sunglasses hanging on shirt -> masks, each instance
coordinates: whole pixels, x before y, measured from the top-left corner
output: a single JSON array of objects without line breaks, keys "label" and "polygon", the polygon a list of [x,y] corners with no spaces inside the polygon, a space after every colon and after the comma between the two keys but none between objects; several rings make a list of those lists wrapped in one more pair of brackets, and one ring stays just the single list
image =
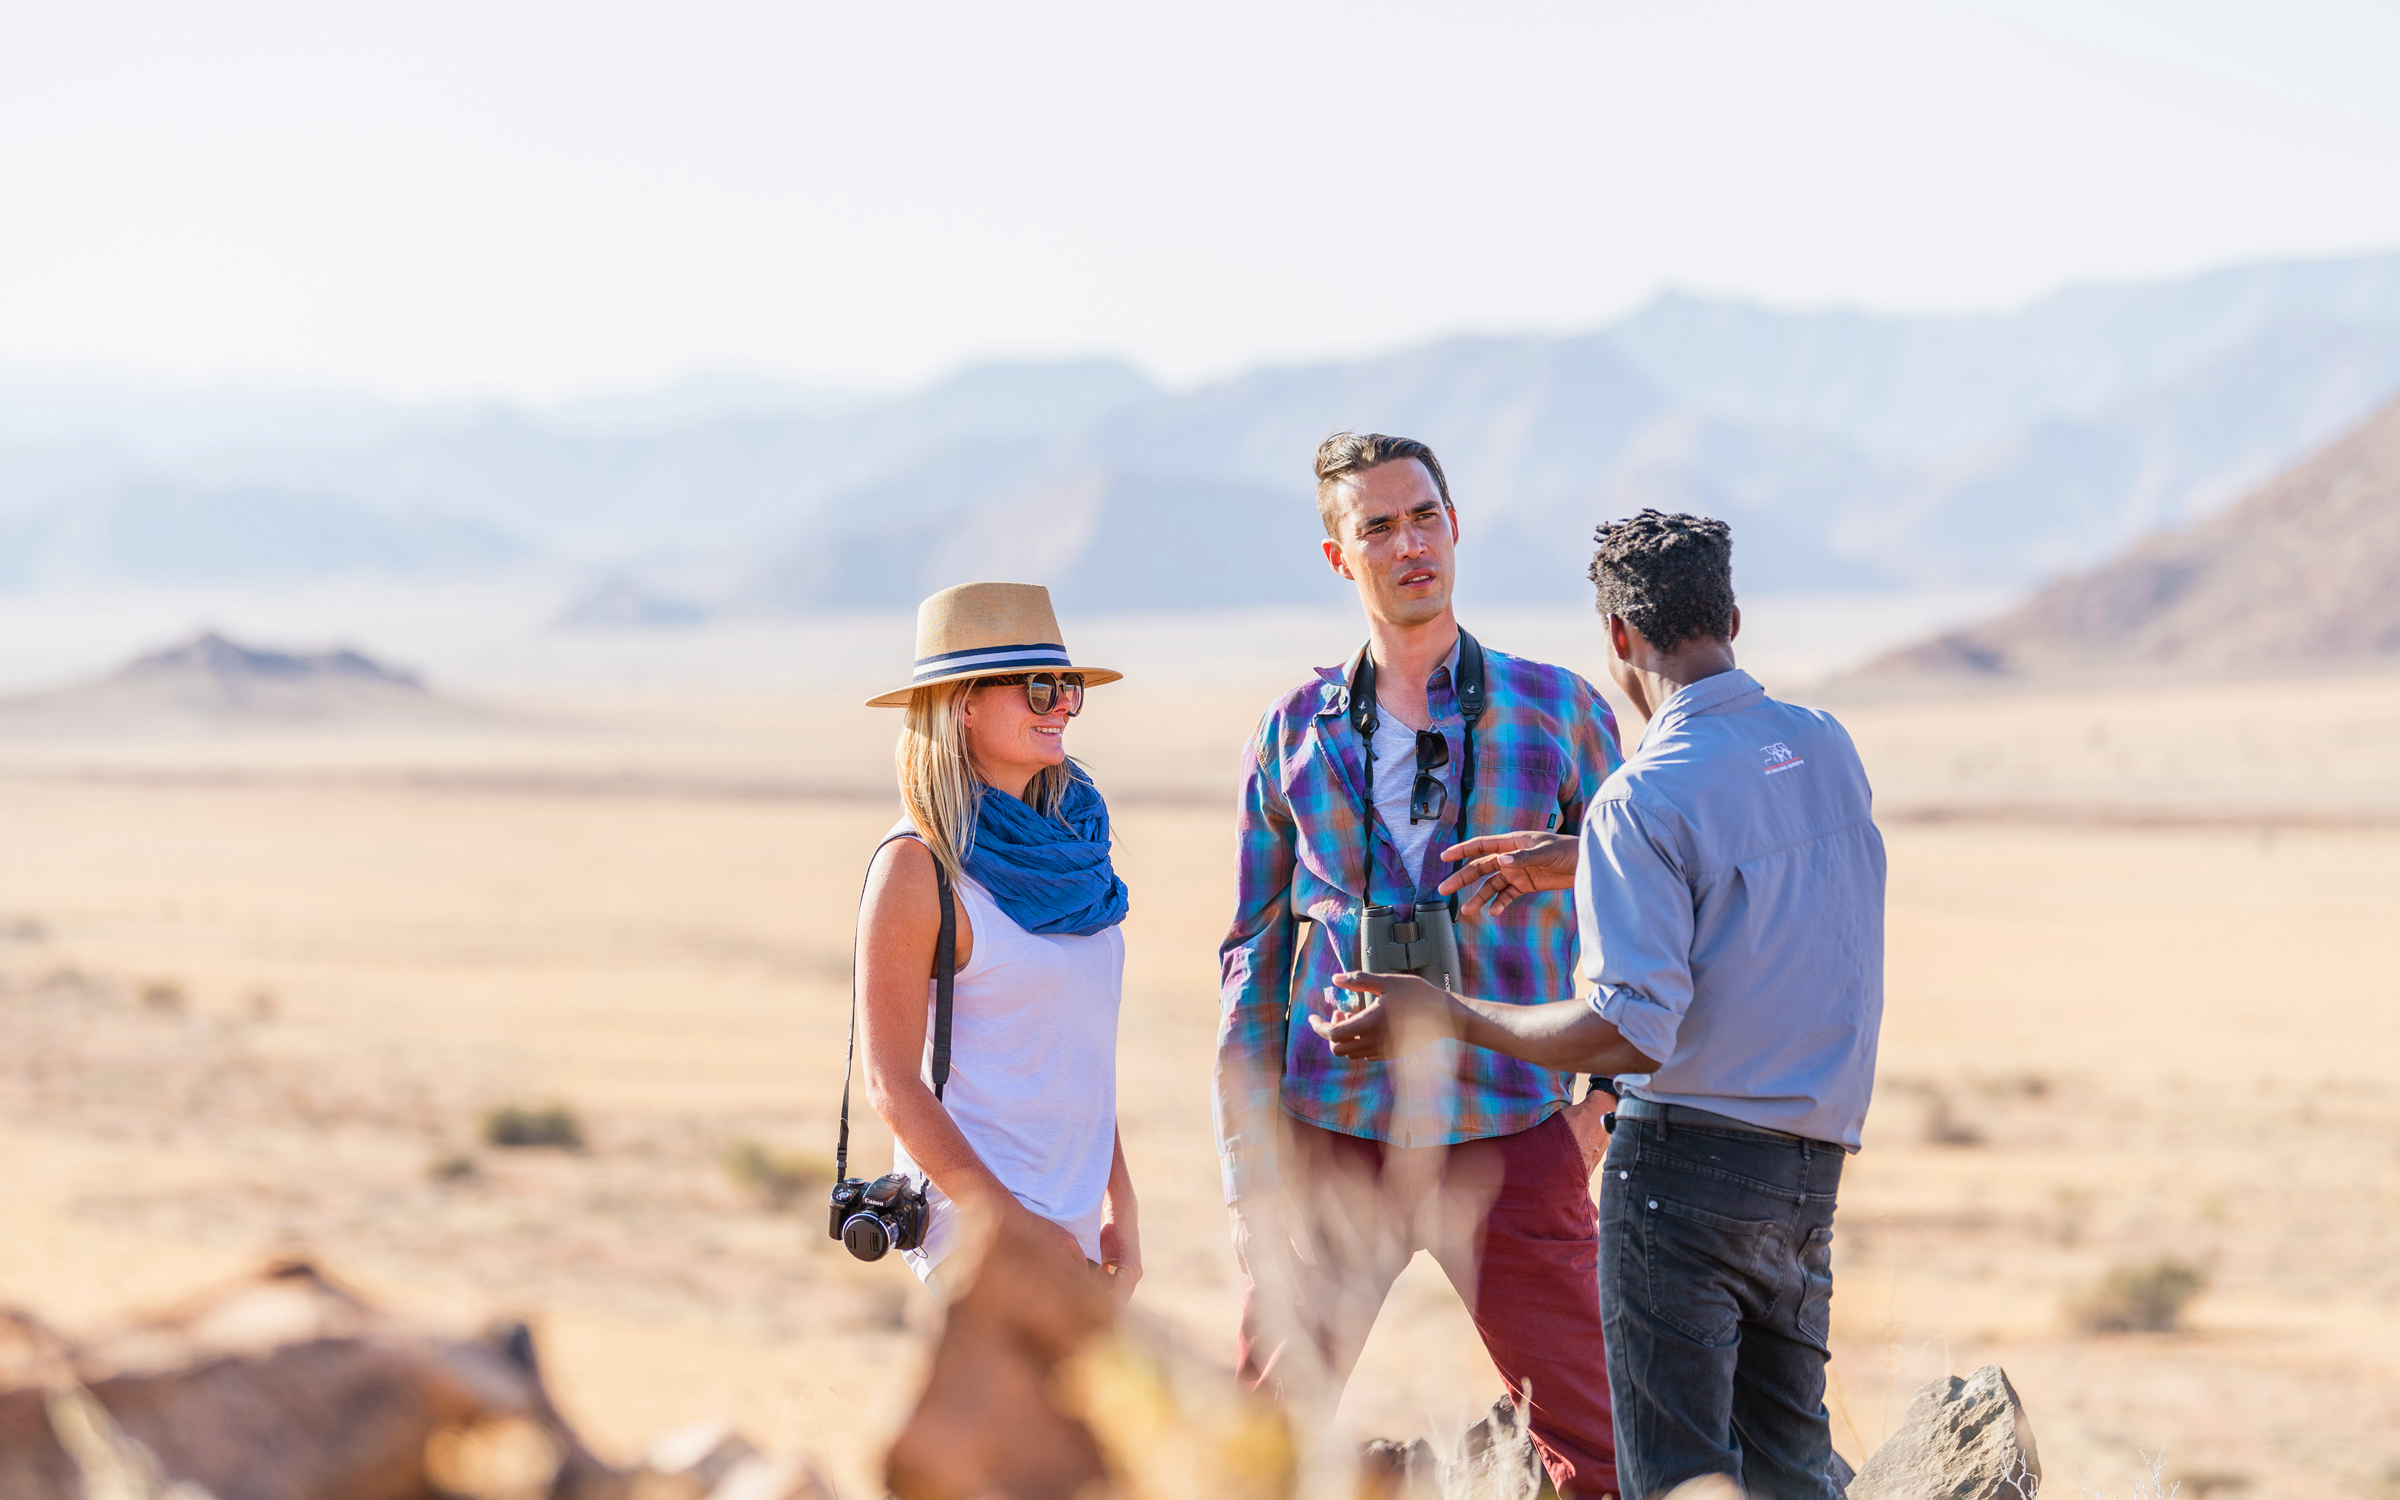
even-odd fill
[{"label": "sunglasses hanging on shirt", "polygon": [[1417,771],[1410,804],[1410,821],[1412,825],[1423,822],[1438,821],[1446,807],[1447,789],[1439,774],[1450,762],[1450,752],[1446,738],[1436,730],[1416,730],[1416,755]]}]

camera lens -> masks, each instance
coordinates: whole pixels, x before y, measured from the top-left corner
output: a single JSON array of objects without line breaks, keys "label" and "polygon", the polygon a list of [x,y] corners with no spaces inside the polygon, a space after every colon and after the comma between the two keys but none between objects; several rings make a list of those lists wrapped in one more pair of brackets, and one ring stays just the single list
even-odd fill
[{"label": "camera lens", "polygon": [[872,1214],[862,1213],[853,1216],[844,1225],[842,1238],[846,1247],[855,1258],[870,1262],[881,1259],[890,1249],[890,1234],[882,1221]]}]

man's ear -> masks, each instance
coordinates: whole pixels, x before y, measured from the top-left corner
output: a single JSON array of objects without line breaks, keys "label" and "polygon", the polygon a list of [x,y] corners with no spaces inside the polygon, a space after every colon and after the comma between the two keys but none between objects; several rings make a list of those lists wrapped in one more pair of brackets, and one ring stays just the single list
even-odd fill
[{"label": "man's ear", "polygon": [[1457,513],[1455,507],[1445,502],[1445,512],[1448,519],[1454,547],[1460,539],[1460,533]]},{"label": "man's ear", "polygon": [[1737,604],[1732,610],[1730,627],[1727,638],[1728,642],[1737,639],[1740,632],[1742,620],[1741,612]]},{"label": "man's ear", "polygon": [[1330,536],[1321,541],[1322,552],[1331,569],[1343,578],[1354,580],[1354,576],[1348,566],[1339,542]]}]

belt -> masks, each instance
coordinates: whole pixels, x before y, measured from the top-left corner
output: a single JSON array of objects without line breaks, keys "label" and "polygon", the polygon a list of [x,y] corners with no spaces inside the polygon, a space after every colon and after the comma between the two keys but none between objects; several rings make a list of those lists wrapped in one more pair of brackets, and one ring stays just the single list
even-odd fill
[{"label": "belt", "polygon": [[1627,1096],[1621,1098],[1614,1113],[1623,1119],[1655,1121],[1671,1126],[1680,1125],[1735,1131],[1786,1141],[1801,1142],[1809,1138],[1757,1125],[1714,1112],[1690,1106],[1664,1103]]}]

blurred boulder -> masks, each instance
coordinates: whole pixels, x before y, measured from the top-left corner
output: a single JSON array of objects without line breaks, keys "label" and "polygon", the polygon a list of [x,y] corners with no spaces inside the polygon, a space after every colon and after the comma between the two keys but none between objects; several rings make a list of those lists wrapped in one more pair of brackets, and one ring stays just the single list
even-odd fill
[{"label": "blurred boulder", "polygon": [[1865,1462],[1847,1487],[1848,1500],[2032,1500],[2041,1485],[2042,1469],[2029,1419],[2005,1372],[1995,1365],[1981,1368],[1965,1379],[1950,1376],[1918,1390],[1899,1429]]},{"label": "blurred boulder", "polygon": [[[288,1262],[102,1337],[69,1344],[24,1313],[0,1314],[0,1500],[714,1500],[759,1460],[730,1434],[690,1448],[680,1472],[617,1470],[595,1458],[558,1413],[543,1387],[529,1329],[511,1322],[470,1340],[435,1337],[389,1317],[305,1263]],[[796,1471],[777,1486],[751,1483],[739,1500],[788,1500],[823,1494],[812,1475]]]},{"label": "blurred boulder", "polygon": [[1522,1413],[1507,1397],[1496,1399],[1487,1415],[1461,1433],[1443,1477],[1444,1494],[1465,1500],[1533,1500],[1543,1493],[1546,1476]]},{"label": "blurred boulder", "polygon": [[958,1269],[967,1288],[949,1309],[924,1390],[889,1452],[885,1477],[896,1500],[966,1500],[970,1497],[1057,1500],[1288,1500],[1299,1484],[1292,1432],[1279,1408],[1243,1388],[1222,1365],[1185,1349],[1162,1327],[1137,1317],[1118,1317],[1107,1284],[1034,1237],[1005,1229]]},{"label": "blurred boulder", "polygon": [[949,1309],[924,1390],[888,1454],[886,1480],[897,1500],[960,1500],[990,1494],[1021,1500],[1073,1500],[1107,1477],[1098,1441],[1078,1415],[1061,1404],[1052,1377],[1108,1324],[1112,1313],[1105,1289],[1052,1248],[1008,1224],[983,1247],[965,1290]]},{"label": "blurred boulder", "polygon": [[1421,1438],[1407,1444],[1387,1439],[1374,1439],[1360,1445],[1358,1493],[1359,1500],[1444,1500],[1440,1461],[1429,1442]]}]

